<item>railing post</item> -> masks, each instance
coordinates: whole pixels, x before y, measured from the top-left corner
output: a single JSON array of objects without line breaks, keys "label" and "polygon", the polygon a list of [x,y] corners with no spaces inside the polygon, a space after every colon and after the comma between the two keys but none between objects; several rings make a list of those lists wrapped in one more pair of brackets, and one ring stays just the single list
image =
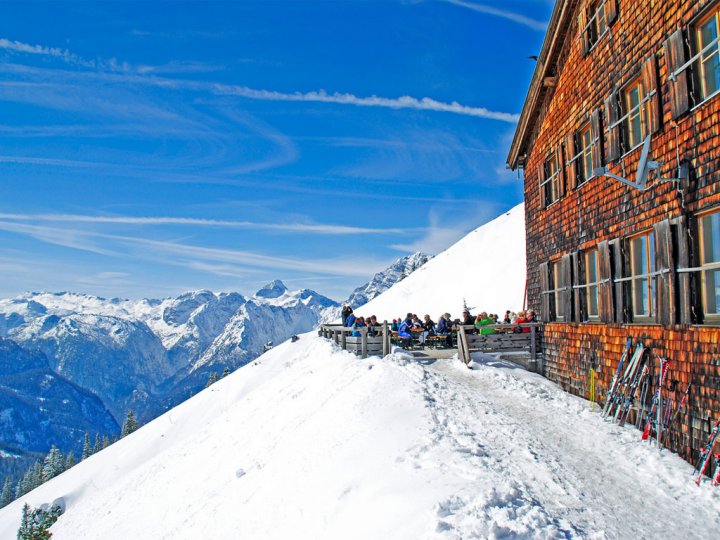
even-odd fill
[{"label": "railing post", "polygon": [[536,337],[537,339],[536,331],[536,327],[534,324],[531,328],[531,341],[530,346],[531,358],[533,362],[537,362],[537,348]]},{"label": "railing post", "polygon": [[367,327],[363,327],[362,329],[361,327],[361,358],[367,358],[368,354],[367,353],[367,346],[368,348],[367,338],[368,336]]},{"label": "railing post", "polygon": [[346,337],[345,327],[342,327],[340,331],[340,338],[341,344],[340,342],[341,347],[343,350],[347,350],[347,346]]},{"label": "railing post", "polygon": [[390,352],[390,348],[389,329],[387,321],[385,320],[382,327],[383,337],[383,356],[387,356]]}]

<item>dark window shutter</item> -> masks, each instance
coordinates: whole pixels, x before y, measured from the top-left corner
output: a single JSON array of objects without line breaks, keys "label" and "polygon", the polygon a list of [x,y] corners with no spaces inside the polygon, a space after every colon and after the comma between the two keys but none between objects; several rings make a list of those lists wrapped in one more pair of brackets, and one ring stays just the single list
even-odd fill
[{"label": "dark window shutter", "polygon": [[602,158],[602,146],[603,142],[602,139],[601,120],[600,109],[598,108],[593,111],[590,117],[591,136],[593,141],[592,152],[593,163],[595,167],[599,167],[603,165]]},{"label": "dark window shutter", "polygon": [[[678,305],[677,310],[680,324],[691,324],[694,322],[692,304],[692,274],[687,272],[680,272],[677,277],[677,288],[678,286],[677,301]],[[690,250],[689,252],[690,239],[686,217],[682,216],[672,220],[674,236],[674,240],[676,248],[676,262],[677,268],[687,268],[691,267]]]},{"label": "dark window shutter", "polygon": [[[573,312],[573,320],[577,322],[584,322],[587,318],[586,314],[584,289],[573,288],[574,293]],[[581,285],[586,281],[584,271],[584,258],[582,252],[572,252],[572,270],[574,278],[574,286]]]},{"label": "dark window shutter", "polygon": [[607,20],[608,24],[610,25],[614,23],[618,16],[618,11],[617,0],[606,0],[605,4],[605,8]]},{"label": "dark window shutter", "polygon": [[606,124],[605,157],[608,163],[620,157],[621,153],[620,134],[620,125],[617,123],[620,116],[619,106],[617,93],[613,90],[610,96],[604,101]]},{"label": "dark window shutter", "polygon": [[[690,106],[688,76],[689,67],[674,76],[670,78],[668,86],[669,90],[670,105],[673,119],[677,118],[689,110]],[[680,28],[671,35],[664,45],[665,53],[669,74],[674,73],[687,62],[683,32]]]},{"label": "dark window shutter", "polygon": [[562,149],[562,145],[560,143],[556,150],[556,162],[558,169],[557,181],[558,183],[558,198],[562,198],[566,194],[565,179],[565,163],[563,157]]},{"label": "dark window shutter", "polygon": [[545,208],[548,204],[546,193],[546,189],[541,185],[545,178],[545,168],[544,163],[537,166],[537,174],[539,190],[540,204],[541,208]]},{"label": "dark window shutter", "polygon": [[[646,105],[649,133],[654,133],[660,129],[661,117],[661,108],[660,91],[658,86],[657,67],[656,57],[653,53],[643,64],[641,70],[642,83],[648,100]],[[655,94],[651,95],[652,91]]]},{"label": "dark window shutter", "polygon": [[541,293],[541,318],[544,323],[550,321],[550,295],[546,292],[550,290],[549,281],[548,263],[541,263],[538,268]]},{"label": "dark window shutter", "polygon": [[587,26],[588,22],[587,17],[587,12],[585,7],[581,7],[578,17],[579,37],[581,44],[581,53],[583,57],[587,55],[589,51],[590,47],[589,33]]},{"label": "dark window shutter", "polygon": [[599,276],[600,283],[599,286],[599,313],[601,321],[606,322],[613,322],[613,303],[612,270],[609,243],[608,241],[603,241],[598,244],[598,254]]},{"label": "dark window shutter", "polygon": [[656,271],[661,273],[656,279],[656,321],[660,324],[667,326],[675,323],[675,304],[674,300],[675,292],[675,269],[673,253],[673,244],[669,219],[654,224],[655,252],[655,261]]},{"label": "dark window shutter", "polygon": [[567,190],[569,191],[575,189],[577,185],[578,173],[578,165],[576,157],[577,151],[575,141],[575,134],[572,134],[565,139],[565,155],[567,162],[566,180]]},{"label": "dark window shutter", "polygon": [[[629,262],[625,252],[625,242],[620,238],[609,241],[612,263],[612,279],[618,278],[627,277],[630,272],[626,269]],[[615,311],[614,309],[615,322],[621,323],[626,322],[630,322],[627,298],[627,282],[622,282],[615,284],[614,289]]]},{"label": "dark window shutter", "polygon": [[573,283],[572,274],[572,267],[571,254],[567,254],[562,256],[560,263],[561,271],[561,284],[562,290],[561,300],[563,303],[563,311],[564,319],[567,323],[573,320],[573,302],[572,287]]}]

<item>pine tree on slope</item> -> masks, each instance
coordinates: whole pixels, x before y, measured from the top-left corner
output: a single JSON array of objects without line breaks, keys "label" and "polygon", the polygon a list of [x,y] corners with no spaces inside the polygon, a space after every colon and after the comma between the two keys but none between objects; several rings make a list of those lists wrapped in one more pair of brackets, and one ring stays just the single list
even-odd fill
[{"label": "pine tree on slope", "polygon": [[90,437],[88,432],[86,432],[84,437],[82,455],[81,460],[85,460],[86,459],[91,455],[92,455],[92,450],[90,441]]},{"label": "pine tree on slope", "polygon": [[139,426],[136,419],[133,411],[129,410],[127,414],[126,418],[123,424],[121,432],[121,438],[126,436],[132,433],[137,430]]},{"label": "pine tree on slope", "polygon": [[205,388],[207,388],[213,384],[218,381],[218,377],[217,373],[213,371],[210,375],[207,383]]},{"label": "pine tree on slope", "polygon": [[101,449],[101,441],[99,433],[97,433],[95,439],[92,454],[96,453],[100,451]]},{"label": "pine tree on slope", "polygon": [[12,483],[10,477],[6,477],[3,484],[2,491],[0,495],[0,508],[1,508],[12,502],[13,498],[13,490]]}]

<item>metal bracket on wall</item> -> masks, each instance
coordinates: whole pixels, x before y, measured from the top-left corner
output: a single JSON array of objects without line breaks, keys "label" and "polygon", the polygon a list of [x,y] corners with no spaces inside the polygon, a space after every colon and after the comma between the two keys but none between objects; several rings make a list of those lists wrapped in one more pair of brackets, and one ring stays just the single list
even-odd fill
[{"label": "metal bracket on wall", "polygon": [[654,171],[657,181],[668,182],[675,182],[689,179],[689,172],[687,163],[682,164],[678,163],[678,178],[661,178],[660,173],[661,163],[650,159],[651,136],[649,134],[643,142],[643,146],[637,172],[636,181],[632,181],[612,173],[608,172],[607,167],[600,167],[593,169],[593,176],[607,176],[640,191],[645,191],[647,188],[647,180],[650,173]]}]

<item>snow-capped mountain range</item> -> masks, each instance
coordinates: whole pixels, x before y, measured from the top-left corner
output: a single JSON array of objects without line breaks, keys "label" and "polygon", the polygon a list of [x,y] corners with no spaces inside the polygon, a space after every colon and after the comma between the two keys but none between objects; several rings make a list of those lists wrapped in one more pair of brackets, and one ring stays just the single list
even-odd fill
[{"label": "snow-capped mountain range", "polygon": [[[216,293],[204,290],[185,293],[175,298],[130,300],[110,299],[75,293],[28,293],[12,299],[0,300],[0,366],[9,366],[0,373],[0,449],[9,452],[46,452],[52,443],[65,450],[78,449],[85,432],[113,435],[117,433],[128,410],[133,410],[141,422],[148,421],[202,389],[213,371],[219,375],[226,368],[233,370],[256,358],[268,342],[280,343],[292,335],[310,331],[320,322],[339,317],[339,303],[308,289],[290,291],[279,279],[268,283],[249,298],[237,293]],[[427,257],[420,253],[400,259],[353,294],[355,304],[373,298],[418,267]]]},{"label": "snow-capped mountain range", "polygon": [[[337,306],[336,302],[309,290],[289,291],[281,281],[273,281],[250,298],[234,293],[192,292],[162,300],[135,300],[107,299],[72,293],[28,293],[12,299],[0,300],[0,361],[13,367],[19,374],[10,384],[4,370],[0,388],[12,390],[0,393],[0,411],[13,410],[12,415],[0,415],[0,440],[12,447],[46,451],[51,443],[67,449],[78,446],[85,431],[116,434],[128,410],[133,410],[141,421],[147,421],[203,388],[211,372],[222,373],[225,367],[233,370],[256,358],[268,341],[280,342],[295,334],[314,328],[325,310]],[[43,377],[57,381],[54,391],[61,403],[81,404],[77,392],[93,403],[82,405],[88,416],[68,414],[68,406],[58,407],[44,401],[44,389],[49,383],[30,384],[28,373],[44,373]],[[44,448],[38,447],[39,439],[49,432],[40,429],[32,436],[37,417],[44,417],[47,424],[55,424],[58,435],[44,437]],[[17,405],[20,401],[25,405],[25,414]],[[12,434],[25,433],[23,438]]]}]

